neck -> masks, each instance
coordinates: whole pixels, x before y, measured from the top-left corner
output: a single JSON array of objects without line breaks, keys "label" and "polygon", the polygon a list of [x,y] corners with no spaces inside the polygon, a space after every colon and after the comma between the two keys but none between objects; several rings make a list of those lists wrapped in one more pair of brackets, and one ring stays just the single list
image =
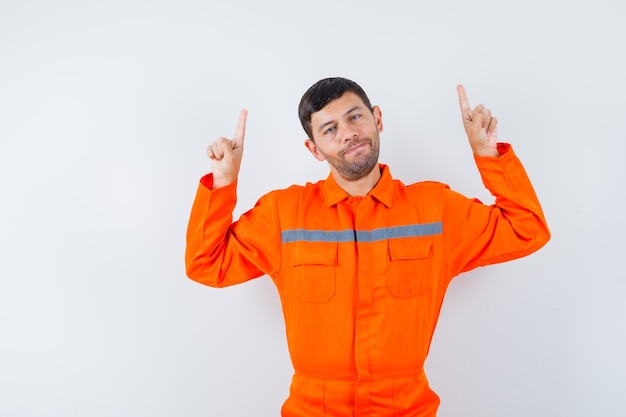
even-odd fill
[{"label": "neck", "polygon": [[366,196],[376,185],[381,177],[381,170],[378,164],[368,174],[360,179],[353,181],[348,180],[337,174],[339,173],[333,171],[333,177],[339,186],[351,196],[360,196],[358,197]]}]

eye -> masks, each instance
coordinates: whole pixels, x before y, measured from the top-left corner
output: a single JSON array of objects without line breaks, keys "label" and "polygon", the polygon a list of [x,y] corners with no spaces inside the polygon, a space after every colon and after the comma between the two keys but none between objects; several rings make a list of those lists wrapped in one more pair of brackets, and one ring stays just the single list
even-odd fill
[{"label": "eye", "polygon": [[351,116],[351,120],[355,120],[360,118],[361,116],[361,114],[354,114]]},{"label": "eye", "polygon": [[336,127],[332,126],[334,127],[329,127],[328,129],[324,131],[323,135],[329,134],[335,131]]}]

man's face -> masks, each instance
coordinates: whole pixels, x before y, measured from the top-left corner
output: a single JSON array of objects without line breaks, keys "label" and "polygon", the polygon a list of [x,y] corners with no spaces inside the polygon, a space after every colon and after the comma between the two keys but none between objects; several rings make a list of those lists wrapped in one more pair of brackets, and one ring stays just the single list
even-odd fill
[{"label": "man's face", "polygon": [[382,118],[380,110],[376,105],[371,112],[357,94],[347,92],[339,98],[331,102],[319,111],[311,114],[311,127],[314,141],[308,140],[306,145],[310,152],[320,161],[327,160],[333,173],[349,181],[355,181],[364,177],[372,171],[377,165],[379,153],[379,134],[382,130]]}]

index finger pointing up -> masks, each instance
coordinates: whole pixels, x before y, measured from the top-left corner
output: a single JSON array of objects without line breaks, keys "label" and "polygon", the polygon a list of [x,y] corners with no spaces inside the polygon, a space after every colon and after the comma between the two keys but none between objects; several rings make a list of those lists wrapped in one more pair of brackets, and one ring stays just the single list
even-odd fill
[{"label": "index finger pointing up", "polygon": [[233,138],[233,149],[243,146],[245,134],[247,115],[247,110],[243,109],[240,113],[236,129]]},{"label": "index finger pointing up", "polygon": [[461,111],[464,117],[469,113],[471,113],[471,109],[465,90],[463,85],[459,84],[458,86],[457,84],[457,92],[458,94]]}]

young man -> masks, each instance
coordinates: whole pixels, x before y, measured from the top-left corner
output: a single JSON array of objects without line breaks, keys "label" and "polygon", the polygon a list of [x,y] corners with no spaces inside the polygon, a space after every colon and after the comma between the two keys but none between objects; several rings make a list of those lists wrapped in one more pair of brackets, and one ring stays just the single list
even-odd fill
[{"label": "young man", "polygon": [[427,181],[407,186],[392,178],[388,166],[378,163],[379,135],[383,128],[381,109],[371,105],[363,90],[351,80],[332,78],[319,81],[303,95],[299,108],[300,121],[309,138],[304,144],[316,159],[329,162],[330,174],[325,181],[269,192],[234,224],[231,220],[236,198],[236,184],[244,143],[246,112],[242,110],[233,140],[220,138],[207,149],[213,172],[201,179],[188,226],[186,261],[188,277],[206,285],[220,287],[236,284],[267,274],[273,279],[281,298],[286,326],[288,346],[295,371],[289,397],[281,408],[284,417],[351,416],[434,417],[440,400],[428,385],[423,368],[447,286],[454,276],[477,267],[518,258],[538,250],[551,237],[542,210],[524,169],[509,144],[497,143],[496,120],[482,104],[472,110],[462,86],[457,87],[464,127],[485,186],[496,196],[496,205],[488,206],[450,190],[446,185]]}]

